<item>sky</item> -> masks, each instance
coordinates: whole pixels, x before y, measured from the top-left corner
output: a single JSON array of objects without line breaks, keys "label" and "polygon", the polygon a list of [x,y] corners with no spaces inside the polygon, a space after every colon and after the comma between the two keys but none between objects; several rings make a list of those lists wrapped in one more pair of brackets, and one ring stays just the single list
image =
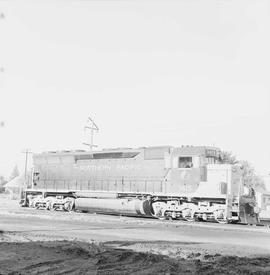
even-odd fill
[{"label": "sky", "polygon": [[9,175],[16,164],[22,173],[24,169],[24,151],[27,147],[34,153],[51,150],[88,149],[82,144],[85,140],[84,127],[88,116],[92,117],[100,128],[94,139],[99,148],[134,147],[164,145],[215,145],[226,151],[231,151],[240,159],[249,160],[259,174],[270,174],[270,133],[269,129],[270,107],[270,1],[251,0],[235,1],[197,1],[193,0],[135,1],[70,1],[9,1],[1,0],[0,6],[0,56],[0,121],[4,121],[4,127],[0,127],[0,174]]}]

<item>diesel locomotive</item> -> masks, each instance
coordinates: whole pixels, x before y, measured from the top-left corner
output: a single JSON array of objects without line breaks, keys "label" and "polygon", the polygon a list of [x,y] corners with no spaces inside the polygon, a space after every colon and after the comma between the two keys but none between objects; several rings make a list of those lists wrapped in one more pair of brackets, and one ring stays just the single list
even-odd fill
[{"label": "diesel locomotive", "polygon": [[34,170],[30,188],[25,189],[21,205],[51,210],[81,211],[125,215],[132,216],[155,217],[161,219],[183,219],[189,221],[199,220],[214,221],[221,223],[234,222],[241,222],[250,223],[257,222],[257,216],[255,196],[253,190],[246,191],[242,184],[242,172],[240,167],[222,163],[220,148],[208,146],[183,146],[179,147],[165,146],[158,147],[124,148],[105,149],[100,151],[57,151],[34,154],[33,158]]}]

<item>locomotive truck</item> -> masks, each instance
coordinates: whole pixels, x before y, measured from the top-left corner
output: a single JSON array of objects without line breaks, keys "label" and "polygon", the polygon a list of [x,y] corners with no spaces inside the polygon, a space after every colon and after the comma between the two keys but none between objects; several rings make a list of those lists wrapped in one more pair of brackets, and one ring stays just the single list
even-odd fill
[{"label": "locomotive truck", "polygon": [[256,203],[254,192],[245,193],[242,184],[242,175],[240,167],[222,163],[220,148],[205,146],[183,146],[179,147],[165,146],[158,147],[124,148],[105,149],[98,151],[56,151],[34,154],[33,159],[34,169],[31,187],[25,190],[21,205],[51,210],[79,211],[125,215],[132,216],[155,217],[161,219],[183,219],[188,221],[201,220],[223,223],[232,222],[241,222],[250,223],[257,222]]}]

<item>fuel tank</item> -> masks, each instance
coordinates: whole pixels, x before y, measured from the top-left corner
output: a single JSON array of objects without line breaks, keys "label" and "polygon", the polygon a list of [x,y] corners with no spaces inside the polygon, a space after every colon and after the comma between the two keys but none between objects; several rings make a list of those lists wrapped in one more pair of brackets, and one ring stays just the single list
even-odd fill
[{"label": "fuel tank", "polygon": [[143,200],[134,198],[130,199],[116,199],[104,198],[100,199],[94,198],[76,198],[75,201],[75,209],[77,210],[91,212],[101,213],[114,214],[132,216],[144,216],[149,217],[153,216],[151,209],[151,201],[145,199]]}]

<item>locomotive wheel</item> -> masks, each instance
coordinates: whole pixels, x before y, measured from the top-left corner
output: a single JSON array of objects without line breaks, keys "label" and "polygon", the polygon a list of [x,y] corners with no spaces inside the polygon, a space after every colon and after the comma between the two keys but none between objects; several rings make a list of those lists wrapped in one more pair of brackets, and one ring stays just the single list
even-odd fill
[{"label": "locomotive wheel", "polygon": [[188,208],[186,210],[185,208],[182,212],[182,217],[187,221],[191,222],[195,221],[194,212],[192,209]]},{"label": "locomotive wheel", "polygon": [[35,203],[34,207],[35,209],[40,210],[41,209],[41,205],[39,203]]},{"label": "locomotive wheel", "polygon": [[163,216],[160,212],[159,214],[155,215],[152,216],[160,220],[166,220],[167,218],[165,214]]},{"label": "locomotive wheel", "polygon": [[49,206],[48,210],[53,211],[57,210],[56,209],[56,208],[52,202]]},{"label": "locomotive wheel", "polygon": [[221,224],[227,224],[228,223],[227,219],[216,219],[217,222]]},{"label": "locomotive wheel", "polygon": [[74,203],[72,202],[66,202],[64,205],[64,210],[69,211],[67,212],[71,212],[73,209]]},{"label": "locomotive wheel", "polygon": [[51,210],[51,204],[52,203],[48,202],[46,204],[46,210]]},{"label": "locomotive wheel", "polygon": [[221,210],[217,210],[214,212],[215,220],[216,221],[219,223],[224,224],[228,223],[228,221],[226,217],[225,216],[225,211]]},{"label": "locomotive wheel", "polygon": [[200,222],[205,221],[200,217],[195,217],[195,219],[193,220]]},{"label": "locomotive wheel", "polygon": [[194,218],[190,217],[191,218],[188,217],[184,219],[189,222],[194,222],[196,220]]}]

